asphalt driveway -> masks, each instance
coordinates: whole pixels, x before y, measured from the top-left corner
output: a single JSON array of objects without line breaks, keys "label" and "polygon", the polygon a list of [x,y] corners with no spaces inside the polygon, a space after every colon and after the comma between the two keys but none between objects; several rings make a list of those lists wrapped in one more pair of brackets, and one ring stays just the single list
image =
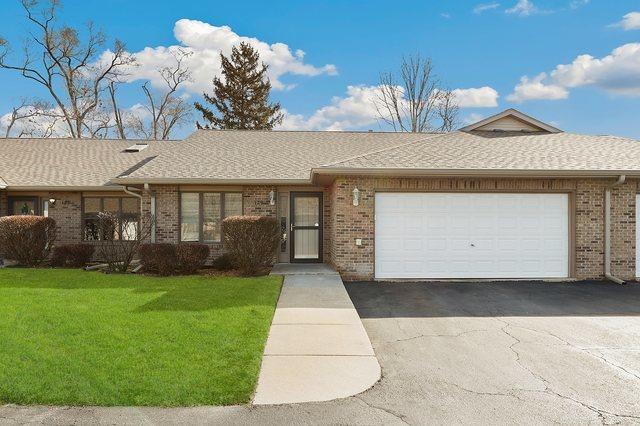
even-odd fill
[{"label": "asphalt driveway", "polygon": [[0,407],[0,423],[12,423],[191,424],[217,423],[232,424],[505,424],[544,424],[556,422],[574,424],[640,424],[640,284],[621,286],[608,283],[515,283],[349,283],[347,288],[364,324],[382,368],[383,378],[371,389],[357,396],[326,403],[314,403],[273,406],[204,407],[169,409],[139,408],[92,408]]},{"label": "asphalt driveway", "polygon": [[510,283],[405,283],[387,284],[351,283],[347,288],[368,332],[383,370],[383,380],[374,388],[363,395],[370,404],[384,407],[410,423],[582,423],[640,423],[640,284],[620,286],[609,283],[540,283],[514,282]]}]

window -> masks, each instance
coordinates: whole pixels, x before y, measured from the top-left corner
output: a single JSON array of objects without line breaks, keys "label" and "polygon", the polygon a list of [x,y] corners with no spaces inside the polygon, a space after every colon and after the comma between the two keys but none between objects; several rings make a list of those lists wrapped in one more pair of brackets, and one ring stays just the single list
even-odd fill
[{"label": "window", "polygon": [[38,206],[39,202],[37,197],[8,197],[8,211],[9,215],[39,215]]},{"label": "window", "polygon": [[[88,241],[111,240],[120,240],[127,241],[136,239],[138,233],[140,217],[140,208],[138,198],[116,197],[85,197],[83,201],[82,219],[83,223],[83,240]],[[118,218],[118,222],[114,229],[100,229],[98,213],[105,212],[116,214]]]},{"label": "window", "polygon": [[236,215],[242,215],[243,210],[242,205],[242,193],[181,193],[181,212],[180,216],[181,220],[181,241],[186,242],[220,242],[222,239],[221,227],[222,221],[225,217]]}]

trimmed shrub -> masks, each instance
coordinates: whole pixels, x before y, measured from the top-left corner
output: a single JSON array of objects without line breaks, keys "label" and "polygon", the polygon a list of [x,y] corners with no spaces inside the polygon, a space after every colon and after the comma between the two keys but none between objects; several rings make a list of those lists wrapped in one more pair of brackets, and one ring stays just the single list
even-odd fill
[{"label": "trimmed shrub", "polygon": [[28,266],[38,266],[48,257],[55,241],[57,229],[55,220],[51,218],[39,216],[25,215],[23,216],[10,216],[0,217],[0,245],[6,258],[17,261],[19,265]]},{"label": "trimmed shrub", "polygon": [[55,246],[53,252],[51,263],[54,266],[61,266],[82,267],[91,261],[95,248],[92,244],[70,244],[68,245]]},{"label": "trimmed shrub", "polygon": [[229,271],[234,268],[233,259],[228,253],[224,253],[213,260],[211,265],[213,269],[220,271]]},{"label": "trimmed shrub", "polygon": [[263,216],[231,216],[223,219],[223,228],[225,248],[231,257],[234,265],[244,275],[251,276],[259,273],[273,264],[277,247],[281,238],[278,224],[275,218]]},{"label": "trimmed shrub", "polygon": [[143,268],[147,272],[151,272],[156,273],[162,276],[168,276],[173,274],[176,269],[177,258],[176,253],[176,245],[165,243],[155,243],[153,244],[143,244],[139,247],[138,252]]},{"label": "trimmed shrub", "polygon": [[200,243],[181,243],[176,246],[176,254],[179,272],[185,274],[194,274],[203,266],[210,253],[210,248],[208,245]]}]

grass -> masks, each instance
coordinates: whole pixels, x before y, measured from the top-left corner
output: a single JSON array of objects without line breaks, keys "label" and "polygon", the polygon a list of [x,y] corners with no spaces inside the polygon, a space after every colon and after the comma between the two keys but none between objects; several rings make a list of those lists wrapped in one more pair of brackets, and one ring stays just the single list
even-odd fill
[{"label": "grass", "polygon": [[67,269],[30,269],[0,268],[0,402],[22,404],[127,406],[180,406],[237,404],[249,401],[255,388],[264,346],[281,286],[281,277],[242,278],[193,276],[164,278],[130,275],[111,275]]}]

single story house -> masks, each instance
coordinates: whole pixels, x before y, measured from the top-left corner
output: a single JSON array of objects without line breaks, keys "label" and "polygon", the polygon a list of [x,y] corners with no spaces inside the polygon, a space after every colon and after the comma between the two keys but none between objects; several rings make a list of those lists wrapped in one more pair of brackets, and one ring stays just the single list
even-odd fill
[{"label": "single story house", "polygon": [[637,276],[637,215],[640,174],[640,141],[614,136],[591,136],[567,133],[515,110],[510,109],[451,133],[428,133],[198,130],[183,141],[133,141],[48,139],[0,139],[0,215],[29,213],[45,214],[58,220],[60,243],[100,240],[95,228],[97,211],[106,210],[132,215],[151,212],[157,219],[151,239],[158,242],[200,241],[211,245],[214,257],[223,251],[221,221],[226,216],[239,214],[276,216],[284,236],[277,255],[279,262],[325,262],[334,266],[346,280],[445,279],[587,279],[608,277],[615,281],[632,280]]}]

